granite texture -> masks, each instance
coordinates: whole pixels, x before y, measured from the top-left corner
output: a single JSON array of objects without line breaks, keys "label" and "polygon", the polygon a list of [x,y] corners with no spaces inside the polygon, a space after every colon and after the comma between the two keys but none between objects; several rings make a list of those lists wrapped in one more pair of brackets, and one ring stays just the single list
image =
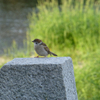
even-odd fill
[{"label": "granite texture", "polygon": [[13,60],[5,64],[0,70],[0,100],[78,100],[77,95],[76,87],[75,83],[73,67],[72,61],[70,57],[59,57],[53,58],[55,57],[52,57],[48,58],[16,58]]}]

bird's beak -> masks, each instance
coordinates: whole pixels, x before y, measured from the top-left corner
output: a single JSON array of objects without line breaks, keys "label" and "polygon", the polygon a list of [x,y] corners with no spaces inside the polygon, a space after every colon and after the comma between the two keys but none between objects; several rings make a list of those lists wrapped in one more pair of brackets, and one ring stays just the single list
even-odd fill
[{"label": "bird's beak", "polygon": [[35,40],[31,41],[34,42],[34,41]]}]

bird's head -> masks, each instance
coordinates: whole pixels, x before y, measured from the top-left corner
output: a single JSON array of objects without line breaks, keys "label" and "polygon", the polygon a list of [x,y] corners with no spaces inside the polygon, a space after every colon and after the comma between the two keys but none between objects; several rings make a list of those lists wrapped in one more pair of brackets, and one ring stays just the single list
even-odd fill
[{"label": "bird's head", "polygon": [[32,42],[36,45],[40,44],[42,41],[43,40],[38,39],[34,39]]}]

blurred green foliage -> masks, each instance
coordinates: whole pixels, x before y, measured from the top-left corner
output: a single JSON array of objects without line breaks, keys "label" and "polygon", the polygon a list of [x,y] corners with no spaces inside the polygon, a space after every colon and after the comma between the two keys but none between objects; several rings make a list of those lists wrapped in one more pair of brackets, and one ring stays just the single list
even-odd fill
[{"label": "blurred green foliage", "polygon": [[[83,2],[77,2],[76,6],[72,7],[74,6],[71,5],[71,0],[69,0],[70,2],[63,2],[62,6],[60,6],[61,10],[60,12],[59,10],[56,2],[45,2],[42,6],[38,6],[39,12],[38,14],[37,14],[33,12],[32,16],[30,18],[30,30],[29,32],[32,38],[39,38],[43,40],[44,42],[48,42],[48,46],[52,48],[53,47],[63,50],[61,49],[71,49],[76,50],[76,49],[81,52],[88,53],[86,52],[94,51],[99,48],[98,47],[98,46],[100,43],[100,38],[98,37],[100,34],[100,12],[98,8],[94,8],[92,4],[90,6],[88,3],[84,6],[83,7]],[[50,42],[52,41],[53,43]]]},{"label": "blurred green foliage", "polygon": [[75,69],[74,67],[75,76],[76,84],[78,95],[78,99],[81,100],[99,100],[100,98],[100,94],[99,96],[100,92],[100,78],[99,80],[100,74],[100,51],[96,51],[96,52],[91,53],[85,56],[82,61],[84,62],[83,65],[84,64],[82,68],[81,65],[82,63],[79,63],[80,68],[75,66],[74,65]]}]

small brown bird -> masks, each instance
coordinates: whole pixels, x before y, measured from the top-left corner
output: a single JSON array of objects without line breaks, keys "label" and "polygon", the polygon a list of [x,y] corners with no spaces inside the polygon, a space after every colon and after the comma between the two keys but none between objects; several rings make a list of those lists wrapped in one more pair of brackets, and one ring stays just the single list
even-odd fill
[{"label": "small brown bird", "polygon": [[57,56],[57,55],[50,51],[46,44],[41,41],[43,40],[37,39],[36,39],[32,41],[34,43],[34,47],[37,54],[41,56],[47,57],[48,54],[52,55]]}]

